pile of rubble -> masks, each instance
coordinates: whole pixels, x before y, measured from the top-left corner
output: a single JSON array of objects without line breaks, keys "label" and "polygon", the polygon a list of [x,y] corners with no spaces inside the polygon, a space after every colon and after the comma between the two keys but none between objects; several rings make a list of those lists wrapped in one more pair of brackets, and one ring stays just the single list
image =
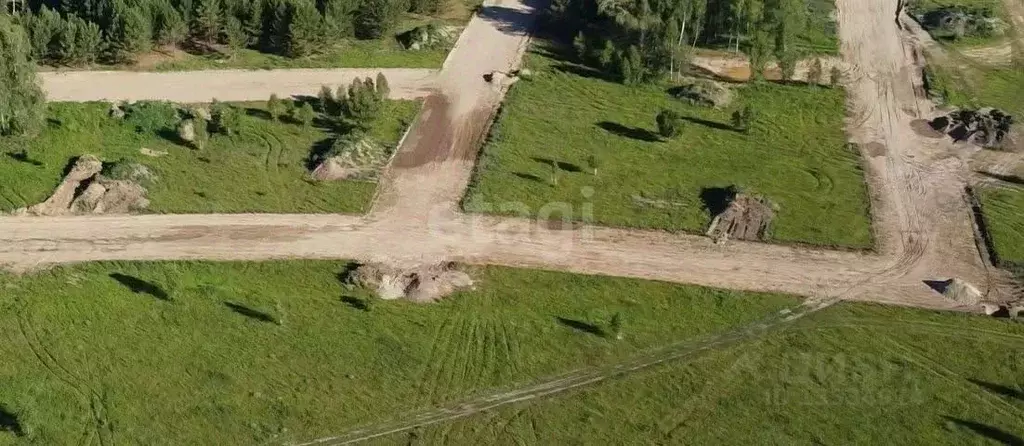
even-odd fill
[{"label": "pile of rubble", "polygon": [[466,273],[457,269],[455,263],[448,263],[404,269],[381,264],[372,263],[360,265],[346,278],[350,284],[374,291],[379,298],[387,300],[402,299],[426,303],[437,301],[460,289],[472,287],[474,282]]},{"label": "pile of rubble", "polygon": [[995,108],[984,108],[976,110],[964,109],[954,111],[946,115],[937,117],[930,121],[931,128],[948,135],[957,141],[966,141],[986,148],[1001,149],[1012,146],[1012,140],[1010,136],[1013,120],[1012,116]]},{"label": "pile of rubble", "polygon": [[687,83],[669,90],[669,93],[676,98],[694,105],[698,105],[707,107],[722,108],[728,106],[733,100],[733,91],[721,83],[705,79],[693,79]]},{"label": "pile of rubble", "polygon": [[730,239],[735,239],[753,241],[763,241],[767,238],[775,212],[774,205],[764,198],[743,194],[737,194],[729,203],[725,209],[713,218],[706,235],[710,237],[717,243],[723,242]]},{"label": "pile of rubble", "polygon": [[389,148],[379,143],[367,135],[359,133],[339,138],[328,152],[321,159],[311,174],[312,178],[323,181],[351,179],[368,180],[373,180],[382,167],[386,164],[391,153]]},{"label": "pile of rubble", "polygon": [[14,212],[19,215],[53,216],[60,215],[109,214],[124,214],[145,209],[149,205],[146,189],[138,182],[143,179],[153,179],[152,175],[144,166],[131,164],[117,170],[118,174],[113,178],[103,175],[103,163],[93,155],[83,155],[76,160],[73,166],[51,196],[44,202]]}]

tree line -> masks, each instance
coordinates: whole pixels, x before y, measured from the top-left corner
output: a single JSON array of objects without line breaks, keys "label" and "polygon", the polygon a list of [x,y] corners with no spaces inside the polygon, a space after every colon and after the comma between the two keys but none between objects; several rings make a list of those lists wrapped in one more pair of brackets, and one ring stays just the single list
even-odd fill
[{"label": "tree line", "polygon": [[30,7],[17,18],[28,34],[33,56],[40,62],[76,66],[97,62],[114,63],[129,63],[155,46],[176,46],[204,52],[246,48],[292,57],[304,57],[322,52],[335,41],[348,38],[373,39],[384,37],[393,31],[403,13],[436,14],[444,9],[448,0],[30,0]]},{"label": "tree line", "polygon": [[791,78],[800,54],[796,44],[799,35],[805,31],[809,18],[808,0],[553,0],[545,18],[565,39],[572,39],[577,56],[590,65],[598,67],[628,84],[652,81],[681,70],[685,66],[693,48],[699,43],[724,44],[748,55],[755,78],[761,78],[770,59],[777,60],[785,78]]}]

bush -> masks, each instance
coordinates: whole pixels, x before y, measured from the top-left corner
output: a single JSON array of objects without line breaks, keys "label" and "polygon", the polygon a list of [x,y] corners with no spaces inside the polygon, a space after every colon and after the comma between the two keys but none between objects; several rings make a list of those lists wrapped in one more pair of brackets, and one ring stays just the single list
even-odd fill
[{"label": "bush", "polygon": [[341,108],[346,119],[354,126],[358,128],[368,128],[380,115],[383,103],[383,98],[376,88],[373,80],[369,78],[362,80],[355,78],[347,92],[347,96],[341,100]]},{"label": "bush", "polygon": [[285,107],[282,101],[276,94],[272,94],[269,99],[267,103],[267,110],[272,120],[278,120],[285,111]]},{"label": "bush", "polygon": [[242,111],[240,108],[230,104],[216,102],[211,105],[212,129],[213,132],[220,133],[229,136],[233,135],[238,132],[242,124]]},{"label": "bush", "polygon": [[326,114],[333,114],[336,104],[334,93],[330,86],[323,85],[318,94],[318,100],[320,111]]},{"label": "bush", "polygon": [[398,2],[394,0],[364,0],[355,13],[355,32],[357,37],[364,39],[376,39],[382,37],[390,32],[395,26],[401,11],[398,6]]},{"label": "bush", "polygon": [[673,138],[679,135],[683,126],[683,118],[675,111],[666,109],[661,111],[656,117],[656,121],[659,134],[663,137],[668,138]]},{"label": "bush", "polygon": [[113,180],[131,181],[146,187],[151,186],[157,179],[157,177],[148,166],[127,159],[123,159],[116,162],[103,165],[102,175]]},{"label": "bush", "polygon": [[132,125],[137,133],[156,133],[163,130],[175,128],[179,120],[179,110],[177,106],[169,102],[163,101],[138,101],[124,106],[125,117],[124,122],[128,125]]},{"label": "bush", "polygon": [[743,109],[734,111],[732,115],[732,123],[735,129],[744,133],[748,133],[756,118],[756,110],[751,107],[752,106],[746,105]]},{"label": "bush", "polygon": [[316,113],[312,106],[309,102],[305,102],[301,107],[294,108],[294,114],[293,119],[299,122],[305,126],[311,125],[316,116]]},{"label": "bush", "polygon": [[379,72],[376,77],[376,90],[378,94],[381,98],[387,98],[389,95],[391,90],[387,79],[385,75],[381,72]]}]

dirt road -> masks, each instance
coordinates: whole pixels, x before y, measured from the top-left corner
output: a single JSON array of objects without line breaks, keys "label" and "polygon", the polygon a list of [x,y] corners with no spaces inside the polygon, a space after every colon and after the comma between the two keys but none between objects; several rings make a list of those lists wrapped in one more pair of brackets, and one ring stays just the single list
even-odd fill
[{"label": "dirt road", "polygon": [[39,73],[49,101],[140,100],[146,99],[185,102],[207,102],[214,98],[224,101],[264,100],[275,93],[283,97],[298,95],[315,95],[323,84],[336,87],[340,84],[348,85],[355,77],[374,77],[381,71],[388,77],[392,98],[411,99],[425,97],[435,88],[437,70],[418,69],[290,69],[286,70],[225,70],[159,73],[120,71],[80,71]]},{"label": "dirt road", "polygon": [[36,218],[0,217],[0,262],[20,271],[54,263],[112,259],[198,259],[343,258],[411,264],[449,260],[636,277],[748,290],[777,291],[816,296],[831,296],[934,308],[952,308],[956,306],[927,287],[923,281],[960,277],[999,297],[1006,276],[987,267],[974,238],[971,216],[963,189],[969,170],[948,141],[915,135],[909,123],[933,112],[930,103],[916,95],[919,85],[913,47],[893,21],[896,3],[886,0],[839,0],[839,20],[850,105],[849,132],[866,148],[866,168],[872,191],[879,253],[858,253],[740,242],[716,246],[703,237],[580,226],[568,230],[533,221],[460,214],[457,205],[468,181],[477,148],[507,84],[483,82],[483,74],[513,69],[519,63],[533,19],[530,6],[518,1],[504,0],[499,4],[487,3],[466,30],[436,81],[438,92],[428,98],[426,107],[386,175],[371,213],[364,217],[329,215],[173,215]]}]

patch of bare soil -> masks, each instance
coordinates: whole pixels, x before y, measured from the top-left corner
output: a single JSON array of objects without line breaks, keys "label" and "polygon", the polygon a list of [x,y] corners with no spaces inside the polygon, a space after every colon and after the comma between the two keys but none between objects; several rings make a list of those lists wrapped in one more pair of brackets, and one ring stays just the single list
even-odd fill
[{"label": "patch of bare soil", "polygon": [[752,196],[744,194],[738,194],[729,204],[723,212],[714,217],[706,234],[718,243],[726,241],[730,239],[754,241],[763,241],[766,237],[775,214],[772,204],[765,198]]},{"label": "patch of bare soil", "polygon": [[870,142],[864,146],[867,154],[871,157],[881,157],[885,156],[887,151],[885,145],[881,143],[877,142]]},{"label": "patch of bare soil", "polygon": [[911,127],[917,135],[929,138],[941,138],[945,136],[943,133],[933,128],[928,120],[922,119],[916,119],[910,122]]},{"label": "patch of bare soil", "polygon": [[148,70],[152,70],[163,63],[179,61],[192,57],[189,53],[175,46],[171,45],[157,48],[150,52],[138,55],[135,62],[131,67],[131,69],[144,71]]},{"label": "patch of bare soil", "polygon": [[[749,60],[745,57],[733,55],[723,56],[704,55],[695,56],[691,61],[691,65],[708,72],[724,80],[734,82],[745,82],[751,80],[752,76]],[[822,75],[827,80],[833,67],[843,68],[843,63],[840,58],[828,56],[813,58],[798,61],[794,73],[793,80],[806,82],[812,67],[816,59],[822,62]],[[765,78],[769,80],[782,80],[782,73],[777,63],[773,62],[767,65],[764,74]]]},{"label": "patch of bare soil", "polygon": [[126,180],[115,180],[104,177],[101,173],[103,166],[99,159],[91,155],[84,155],[79,158],[51,196],[45,202],[14,212],[19,215],[52,216],[65,215],[104,214],[123,214],[144,209],[149,205],[145,188],[135,182]]},{"label": "patch of bare soil", "polygon": [[353,285],[374,291],[382,299],[390,300],[397,299],[405,299],[422,303],[435,302],[460,289],[472,287],[473,282],[469,275],[457,269],[454,263],[443,263],[445,264],[424,266],[413,268],[399,268],[378,263],[361,265],[346,279]]}]

